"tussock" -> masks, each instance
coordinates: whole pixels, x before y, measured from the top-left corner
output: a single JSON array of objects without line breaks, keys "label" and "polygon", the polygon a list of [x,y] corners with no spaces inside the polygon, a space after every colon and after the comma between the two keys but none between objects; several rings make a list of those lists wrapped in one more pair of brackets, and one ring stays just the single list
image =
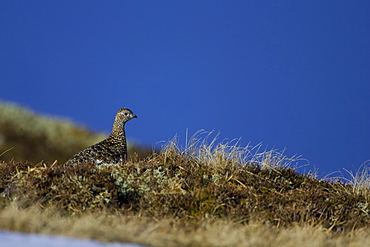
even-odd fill
[{"label": "tussock", "polygon": [[369,196],[370,196],[369,192],[370,186],[370,160],[368,160],[361,165],[358,170],[354,173],[345,169],[345,170],[351,178],[347,179],[343,179],[352,186],[350,187],[352,191],[349,191],[349,193],[354,193],[365,197],[368,201],[370,200]]}]

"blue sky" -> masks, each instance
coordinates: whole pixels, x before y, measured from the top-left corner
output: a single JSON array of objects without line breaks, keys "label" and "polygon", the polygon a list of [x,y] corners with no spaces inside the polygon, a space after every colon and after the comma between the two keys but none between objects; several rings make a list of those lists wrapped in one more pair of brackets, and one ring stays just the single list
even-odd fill
[{"label": "blue sky", "polygon": [[319,170],[319,174],[345,169],[355,170],[370,157],[370,1],[365,1],[200,1],[0,1],[0,99],[19,103],[41,113],[69,118],[94,130],[109,133],[117,108],[128,107],[140,117],[127,124],[127,137],[148,145],[167,140],[177,134],[184,141],[186,128],[191,134],[200,129],[220,131],[220,139],[242,138],[241,145],[264,143],[266,148],[286,149],[286,155],[300,154]]}]

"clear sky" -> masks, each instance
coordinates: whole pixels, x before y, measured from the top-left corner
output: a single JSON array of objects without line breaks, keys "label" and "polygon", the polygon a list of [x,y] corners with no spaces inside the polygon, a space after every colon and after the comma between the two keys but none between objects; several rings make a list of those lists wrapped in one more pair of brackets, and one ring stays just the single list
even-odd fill
[{"label": "clear sky", "polygon": [[300,154],[319,170],[319,174],[345,169],[355,170],[370,157],[370,1],[299,1],[295,0],[275,1],[163,1],[0,1],[0,100],[17,102],[41,113],[67,117],[96,131],[110,132],[114,116],[119,107],[128,107],[140,117],[126,124],[128,138],[150,145],[170,139],[177,134],[183,142],[187,128],[191,134],[200,129],[220,131],[222,139],[242,138],[241,145],[255,145],[261,142],[268,148],[285,149],[287,155]]}]

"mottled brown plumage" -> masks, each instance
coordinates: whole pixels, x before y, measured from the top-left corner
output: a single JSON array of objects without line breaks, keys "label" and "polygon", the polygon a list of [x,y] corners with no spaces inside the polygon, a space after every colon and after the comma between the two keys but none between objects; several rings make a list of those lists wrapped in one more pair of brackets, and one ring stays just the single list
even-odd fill
[{"label": "mottled brown plumage", "polygon": [[92,162],[96,164],[102,163],[111,164],[115,164],[122,163],[126,162],[127,158],[127,146],[125,132],[124,128],[127,121],[137,117],[132,111],[126,108],[120,108],[115,116],[115,120],[113,126],[112,131],[109,137],[98,143],[91,146],[80,152],[76,154],[67,161],[66,164],[67,165],[75,164],[83,162]]}]

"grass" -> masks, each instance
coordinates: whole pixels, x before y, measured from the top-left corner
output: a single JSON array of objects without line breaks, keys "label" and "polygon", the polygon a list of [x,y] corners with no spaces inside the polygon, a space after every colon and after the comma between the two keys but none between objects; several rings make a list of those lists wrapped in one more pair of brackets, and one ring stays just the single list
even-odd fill
[{"label": "grass", "polygon": [[238,145],[238,140],[220,143],[208,133],[200,132],[190,138],[184,149],[177,143],[176,138],[165,145],[160,152],[142,159],[133,158],[123,166],[107,164],[96,165],[87,163],[76,166],[64,166],[62,162],[28,162],[12,160],[0,160],[0,229],[88,238],[108,242],[129,242],[152,246],[355,246],[366,246],[369,240],[370,226],[369,183],[369,169],[367,163],[356,173],[349,172],[350,177],[346,182],[341,179],[322,180],[312,175],[300,174],[294,169],[301,156],[288,157],[276,150],[261,150],[261,145],[242,147]]},{"label": "grass", "polygon": [[352,191],[350,192],[366,197],[367,200],[370,200],[368,191],[370,187],[370,160],[365,162],[360,166],[360,167],[356,173],[354,173],[345,169],[345,171],[349,174],[350,178],[351,179],[345,179],[348,183],[352,185],[351,187]]},{"label": "grass", "polygon": [[60,235],[83,238],[94,239],[105,242],[127,242],[136,243],[148,246],[271,246],[290,246],[294,247],[298,245],[303,247],[320,246],[337,246],[366,246],[368,242],[370,233],[369,229],[362,229],[346,233],[336,234],[329,232],[321,227],[308,225],[296,225],[285,228],[274,227],[256,223],[242,224],[226,220],[217,220],[203,219],[196,224],[192,224],[173,218],[159,219],[143,217],[139,215],[129,216],[119,213],[113,214],[105,212],[90,213],[78,216],[62,216],[58,210],[49,208],[45,209],[35,206],[25,209],[21,209],[16,205],[11,205],[0,212],[0,228],[26,232],[35,232],[52,235]]}]

